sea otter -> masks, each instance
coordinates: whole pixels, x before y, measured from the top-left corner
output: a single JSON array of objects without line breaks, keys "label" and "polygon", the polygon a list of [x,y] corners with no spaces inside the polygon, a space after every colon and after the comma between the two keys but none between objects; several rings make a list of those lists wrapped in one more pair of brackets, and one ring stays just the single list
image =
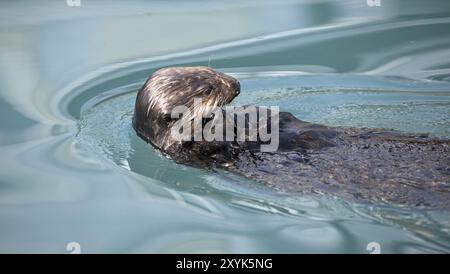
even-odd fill
[{"label": "sea otter", "polygon": [[[413,135],[387,130],[330,127],[301,121],[288,112],[279,112],[273,115],[273,110],[260,107],[253,107],[258,111],[267,112],[266,120],[258,112],[256,122],[244,114],[244,123],[239,124],[236,117],[246,108],[234,109],[230,116],[225,108],[240,92],[240,85],[237,79],[208,67],[172,67],[160,69],[150,76],[137,95],[133,120],[133,127],[139,136],[179,163],[204,168],[223,168],[254,180],[262,182],[280,191],[292,193],[322,193],[362,202],[413,207],[448,207],[450,203],[450,141],[431,138],[426,135]],[[203,131],[209,126],[214,134],[220,127],[233,137],[225,138],[226,133],[219,132],[218,136],[225,137],[219,140],[194,139],[196,131],[194,119]],[[271,133],[277,133],[278,145],[275,150],[265,151],[260,148],[269,142],[261,139],[260,132],[250,133],[250,128],[264,129]],[[181,140],[174,137],[174,127],[184,126],[182,130],[187,138]],[[189,111],[181,115],[174,115],[174,110],[181,105]],[[244,139],[239,139],[238,130],[244,128]],[[216,123],[219,115],[227,123]]]}]

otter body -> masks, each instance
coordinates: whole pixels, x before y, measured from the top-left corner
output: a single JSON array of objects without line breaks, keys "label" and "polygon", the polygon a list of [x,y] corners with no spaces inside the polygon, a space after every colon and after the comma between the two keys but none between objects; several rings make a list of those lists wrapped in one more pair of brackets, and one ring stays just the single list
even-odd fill
[{"label": "otter body", "polygon": [[[250,141],[242,141],[235,138],[231,140],[209,141],[188,139],[181,141],[174,139],[170,133],[172,128],[181,122],[185,123],[200,115],[208,114],[215,108],[222,108],[233,100],[240,92],[240,85],[236,79],[207,67],[187,67],[185,68],[165,68],[154,73],[139,91],[136,101],[133,126],[139,136],[179,163],[205,168],[217,167],[229,170],[251,179],[263,182],[272,187],[284,192],[313,193],[326,193],[352,200],[392,204],[404,206],[448,207],[450,203],[450,141],[433,139],[428,137],[403,134],[393,131],[366,129],[329,127],[301,121],[288,112],[280,112],[278,116],[279,145],[275,151],[268,152],[260,150],[260,145],[265,143],[258,136]],[[186,106],[191,112],[191,116],[179,119],[171,117],[170,112],[178,105]],[[246,129],[251,128],[254,122],[247,119],[243,125]],[[195,105],[193,101],[195,97],[204,99],[201,105]],[[213,116],[207,119],[202,119],[202,127],[207,121],[214,121],[217,117]],[[272,120],[268,119],[263,126],[269,128]],[[239,127],[231,117],[235,132]]]}]

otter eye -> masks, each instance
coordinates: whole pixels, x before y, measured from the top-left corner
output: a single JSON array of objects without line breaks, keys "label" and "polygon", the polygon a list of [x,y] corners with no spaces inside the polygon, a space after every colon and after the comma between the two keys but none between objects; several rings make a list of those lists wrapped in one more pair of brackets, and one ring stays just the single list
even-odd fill
[{"label": "otter eye", "polygon": [[209,86],[205,88],[204,93],[204,94],[208,95],[212,93],[213,89],[213,87],[211,86]]},{"label": "otter eye", "polygon": [[203,117],[202,122],[202,123],[204,127],[208,122],[212,121],[215,117],[215,115],[216,114],[212,113],[211,112],[210,117],[204,118]]},{"label": "otter eye", "polygon": [[163,120],[167,122],[168,123],[172,122],[172,121],[177,119],[173,118],[172,118],[170,114],[164,114],[163,116]]}]

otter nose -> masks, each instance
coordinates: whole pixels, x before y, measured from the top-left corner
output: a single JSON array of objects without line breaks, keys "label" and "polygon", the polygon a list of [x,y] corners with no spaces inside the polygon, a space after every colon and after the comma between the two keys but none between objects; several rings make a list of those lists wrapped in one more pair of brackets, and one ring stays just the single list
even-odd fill
[{"label": "otter nose", "polygon": [[236,96],[240,94],[240,85],[239,81],[236,80],[232,82],[232,87],[235,92],[235,94]]}]

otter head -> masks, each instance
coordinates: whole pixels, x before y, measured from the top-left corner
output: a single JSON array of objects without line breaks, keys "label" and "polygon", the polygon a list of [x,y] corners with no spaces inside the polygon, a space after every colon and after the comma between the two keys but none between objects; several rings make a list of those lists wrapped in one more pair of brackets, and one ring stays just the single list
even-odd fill
[{"label": "otter head", "polygon": [[[176,107],[183,106],[188,108],[194,116],[201,115],[205,115],[216,107],[220,107],[232,101],[240,93],[240,84],[235,78],[208,67],[175,67],[171,68],[164,68],[157,71],[150,77],[139,91],[136,100],[133,121],[133,125],[139,136],[160,149],[165,149],[176,141],[171,138],[171,128],[177,120],[171,117],[172,112]],[[194,101],[198,102],[201,97],[201,107],[194,103]],[[196,117],[189,117],[190,120]]]}]

